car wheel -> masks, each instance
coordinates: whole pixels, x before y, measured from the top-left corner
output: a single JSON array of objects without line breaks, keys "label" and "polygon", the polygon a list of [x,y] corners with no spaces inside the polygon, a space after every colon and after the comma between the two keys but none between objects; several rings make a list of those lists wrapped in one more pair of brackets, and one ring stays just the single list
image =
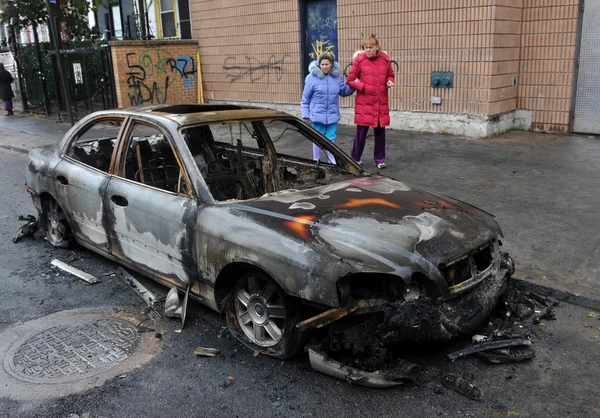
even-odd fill
[{"label": "car wheel", "polygon": [[47,202],[45,214],[46,234],[48,242],[55,247],[64,248],[69,248],[72,244],[72,235],[70,227],[63,210],[55,199],[51,198]]},{"label": "car wheel", "polygon": [[260,272],[253,272],[243,276],[230,295],[226,310],[227,322],[230,332],[245,345],[254,350],[258,350],[275,358],[284,359],[294,356],[302,347],[303,338],[296,330],[295,326],[298,320],[298,308],[296,303],[270,278]]}]

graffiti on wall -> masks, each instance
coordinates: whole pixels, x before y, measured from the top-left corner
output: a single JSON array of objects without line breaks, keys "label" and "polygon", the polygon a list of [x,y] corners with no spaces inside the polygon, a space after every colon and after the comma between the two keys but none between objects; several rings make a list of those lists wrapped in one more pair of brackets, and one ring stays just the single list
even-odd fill
[{"label": "graffiti on wall", "polygon": [[183,83],[185,90],[190,89],[197,76],[197,64],[193,57],[185,56],[174,57],[167,51],[159,47],[148,47],[141,54],[133,53],[126,54],[128,96],[131,105],[154,104],[166,103],[168,98],[168,90],[177,83]]},{"label": "graffiti on wall", "polygon": [[311,43],[311,46],[312,50],[309,55],[314,60],[316,60],[322,53],[331,51],[334,49],[334,45],[328,40],[321,41],[319,40],[315,40],[315,42]]},{"label": "graffiti on wall", "polygon": [[284,63],[286,59],[289,59],[289,55],[285,55],[278,60],[275,55],[271,55],[267,62],[260,62],[257,58],[245,56],[245,65],[237,65],[237,61],[236,57],[228,57],[225,61],[223,67],[226,78],[233,82],[237,81],[244,78],[249,78],[251,83],[259,81],[271,81],[270,76],[274,75],[276,80],[280,81],[284,72]]}]

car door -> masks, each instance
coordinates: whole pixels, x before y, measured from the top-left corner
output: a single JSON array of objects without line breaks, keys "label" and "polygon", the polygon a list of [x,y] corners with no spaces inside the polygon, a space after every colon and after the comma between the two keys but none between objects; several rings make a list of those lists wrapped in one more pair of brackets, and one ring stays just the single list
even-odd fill
[{"label": "car door", "polygon": [[133,118],[126,129],[125,138],[120,149],[118,167],[106,190],[106,196],[110,221],[111,247],[112,254],[137,269],[145,272],[168,285],[177,285],[184,287],[196,280],[198,274],[195,259],[195,229],[198,204],[193,194],[188,175],[184,169],[169,131],[155,123]]},{"label": "car door", "polygon": [[105,205],[103,198],[107,186],[111,178],[110,171],[116,144],[123,128],[125,118],[116,116],[101,116],[91,120],[74,133],[65,148],[63,158],[54,171],[56,198],[66,214],[71,217],[70,224],[76,237],[81,243],[106,252],[110,250],[110,244],[105,226],[106,218]]}]

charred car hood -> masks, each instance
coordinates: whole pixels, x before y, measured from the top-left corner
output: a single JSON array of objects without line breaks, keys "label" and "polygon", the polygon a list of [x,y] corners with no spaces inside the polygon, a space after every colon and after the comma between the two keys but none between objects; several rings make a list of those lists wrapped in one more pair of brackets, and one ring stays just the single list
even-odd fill
[{"label": "charred car hood", "polygon": [[370,264],[367,259],[376,260],[380,263],[406,264],[406,259],[425,259],[434,266],[463,254],[501,235],[501,231],[493,216],[471,205],[430,191],[426,191],[386,177],[372,176],[332,184],[303,191],[286,190],[234,205],[235,211],[243,211],[244,215],[269,228],[316,246],[326,246],[331,254],[366,265]]}]

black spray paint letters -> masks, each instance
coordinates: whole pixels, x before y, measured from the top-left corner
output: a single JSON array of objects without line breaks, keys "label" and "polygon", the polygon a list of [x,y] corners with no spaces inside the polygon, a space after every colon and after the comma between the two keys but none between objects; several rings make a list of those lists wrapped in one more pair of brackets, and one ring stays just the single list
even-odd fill
[{"label": "black spray paint letters", "polygon": [[186,56],[174,58],[167,52],[160,50],[152,50],[144,52],[138,60],[136,53],[126,53],[126,60],[128,69],[127,76],[128,97],[132,106],[146,104],[164,104],[167,100],[169,87],[179,80],[183,80],[185,89],[190,89],[192,81],[196,80],[197,74],[197,67],[193,58]]},{"label": "black spray paint letters", "polygon": [[253,83],[261,80],[266,81],[270,81],[270,76],[271,74],[275,75],[277,81],[280,81],[284,72],[283,67],[285,59],[290,57],[287,54],[277,61],[275,55],[271,55],[269,59],[266,63],[262,63],[256,58],[247,56],[245,57],[246,65],[236,65],[237,57],[227,57],[223,66],[227,78],[232,82],[237,81],[245,77],[249,77],[251,83]]}]

